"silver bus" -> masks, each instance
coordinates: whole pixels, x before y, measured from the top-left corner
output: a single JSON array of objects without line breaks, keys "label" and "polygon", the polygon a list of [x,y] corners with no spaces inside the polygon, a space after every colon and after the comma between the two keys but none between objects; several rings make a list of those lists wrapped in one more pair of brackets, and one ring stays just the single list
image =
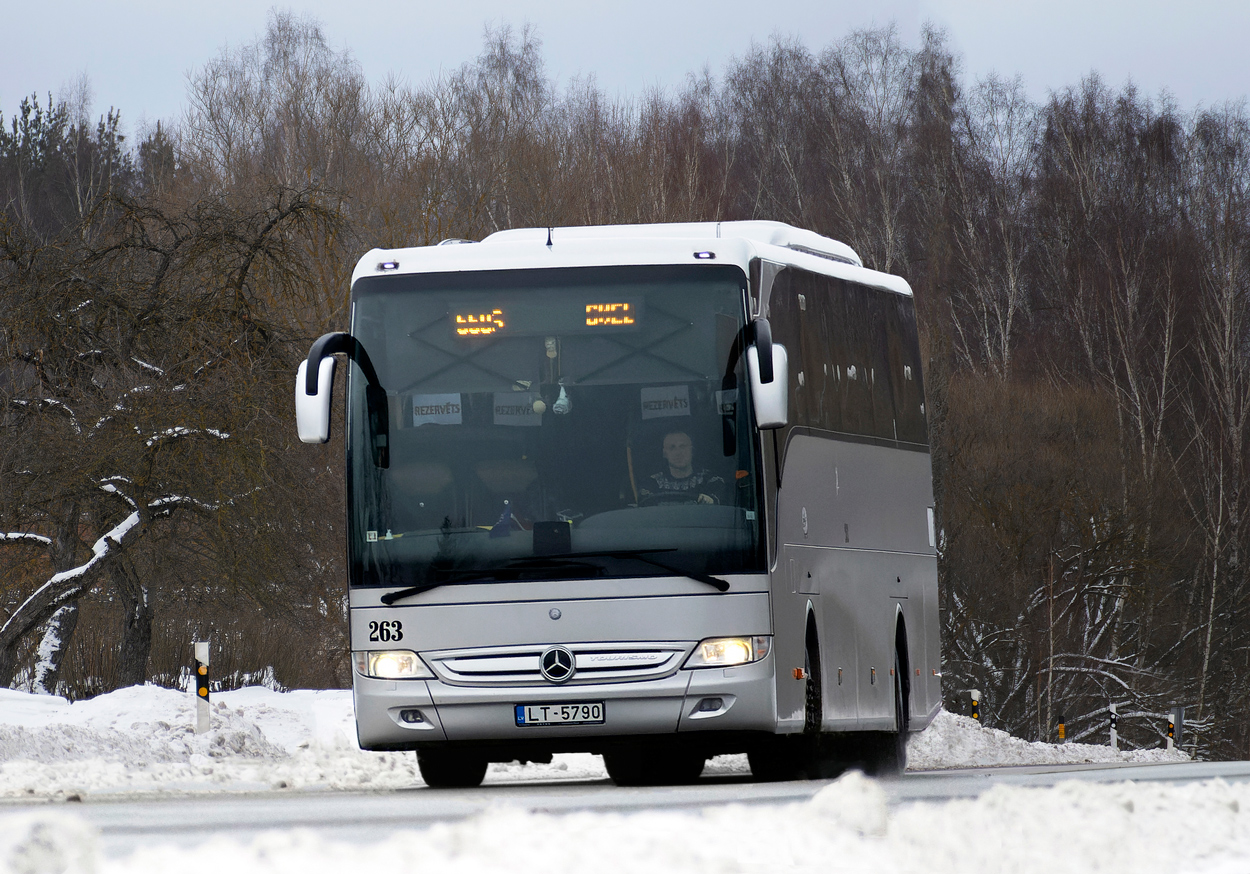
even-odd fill
[{"label": "silver bus", "polygon": [[477,786],[491,761],[545,762],[560,751],[600,753],[616,784],[672,783],[696,779],[709,756],[743,752],[761,780],[824,776],[853,765],[881,774],[904,768],[907,733],[926,727],[941,705],[933,488],[913,296],[904,279],[869,270],[846,244],[776,222],[737,222],[508,230],[478,242],[452,240],[430,247],[369,251],[352,273],[350,332],[321,336],[296,376],[296,409],[301,440],[324,443],[329,437],[335,355],[346,356],[347,545],[354,700],[360,747],[369,750],[413,750],[429,786]]}]

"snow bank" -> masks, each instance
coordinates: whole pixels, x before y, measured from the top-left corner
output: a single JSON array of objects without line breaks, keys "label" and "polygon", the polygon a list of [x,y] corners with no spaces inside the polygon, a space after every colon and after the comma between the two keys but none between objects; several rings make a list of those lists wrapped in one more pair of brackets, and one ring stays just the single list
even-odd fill
[{"label": "snow bank", "polygon": [[588,871],[658,874],[718,871],[837,872],[915,871],[930,874],[964,874],[968,871],[1125,874],[1158,871],[1222,874],[1250,871],[1250,785],[1215,782],[1188,785],[1065,783],[1044,790],[998,786],[975,800],[911,804],[892,810],[880,785],[854,772],[825,787],[808,802],[790,805],[713,807],[702,812],[580,813],[554,815],[501,806],[462,822],[439,824],[422,831],[398,831],[384,841],[361,844],[327,840],[308,830],[274,831],[245,842],[222,836],[190,848],[172,844],[141,848],[122,858],[110,858],[98,851],[94,834],[76,818],[59,812],[0,818],[0,872],[83,872],[139,874],[296,871],[302,874],[356,870],[428,870],[458,874],[540,867],[544,874],[583,874]]},{"label": "snow bank", "polygon": [[258,687],[214,696],[210,733],[194,735],[195,702],[188,694],[152,686],[133,687],[72,704],[61,698],[0,689],[0,796],[92,794],[127,792],[252,791],[271,788],[411,787],[417,779],[412,756],[364,753],[355,744],[350,693],[342,691],[277,693]]},{"label": "snow bank", "polygon": [[[362,752],[357,745],[350,692],[345,690],[277,692],[257,686],[214,696],[211,732],[199,736],[193,733],[195,700],[188,694],[154,686],[132,687],[72,704],[62,698],[0,689],[0,797],[91,795],[140,792],[169,793],[279,789],[395,789],[422,785],[412,754]],[[1025,742],[957,715],[942,712],[930,728],[912,739],[909,748],[912,769],[933,769],[981,765],[1184,760],[1183,754],[1158,751],[1114,752],[1110,748],[1081,744],[1055,745]],[[606,773],[598,756],[576,754],[559,756],[549,765],[491,765],[487,783],[561,779],[606,779]],[[747,774],[746,756],[723,756],[708,762],[706,775]]]},{"label": "snow bank", "polygon": [[[818,872],[922,871],[926,874],[963,874],[971,869],[1004,872],[1134,872],[1163,870],[1194,874],[1245,874],[1250,862],[1250,784],[1102,784],[1074,781],[1047,788],[995,787],[975,799],[888,806],[883,787],[855,772],[833,782],[803,804],[712,807],[700,813],[670,811],[552,814],[501,806],[467,820],[394,834],[385,841],[363,844],[333,841],[306,830],[274,831],[246,841],[220,836],[189,848],[172,844],[143,847],[120,859],[103,853],[94,830],[62,807],[0,817],[0,874],[100,874],[186,872],[329,872],[412,867],[461,874],[538,866],[547,874],[596,870],[658,874],[721,871]],[[256,687],[214,696],[212,732],[194,735],[194,700],[184,693],[149,686],[131,688],[73,704],[59,698],[0,689],[0,796],[15,797],[129,793],[240,791],[275,788],[404,788],[420,784],[413,755],[364,753],[356,745],[350,693],[341,691],[279,693]],[[1185,757],[1160,751],[1117,753],[1099,746],[1030,744],[957,715],[943,713],[927,731],[911,739],[912,767],[943,768],[992,764],[1179,760]],[[569,754],[546,766],[492,765],[488,782],[605,778],[601,761],[595,756]],[[746,773],[745,756],[714,759],[705,773]]]},{"label": "snow bank", "polygon": [[1187,761],[1190,757],[1177,749],[1169,752],[1164,749],[1117,751],[1108,746],[1077,743],[1057,744],[1024,741],[1000,730],[985,727],[971,718],[942,711],[928,728],[910,739],[908,746],[909,770],[928,770],[976,766],[1035,765],[1128,762],[1138,763]]},{"label": "snow bank", "polygon": [[[175,793],[280,789],[398,789],[422,785],[413,754],[361,752],[357,743],[350,691],[345,690],[276,692],[258,686],[214,695],[210,733],[195,735],[195,701],[189,694],[153,686],[132,687],[76,703],[57,697],[0,689],[0,797],[55,797],[135,793]],[[607,778],[600,758],[588,755],[568,755],[546,766],[493,765],[487,781]]]}]

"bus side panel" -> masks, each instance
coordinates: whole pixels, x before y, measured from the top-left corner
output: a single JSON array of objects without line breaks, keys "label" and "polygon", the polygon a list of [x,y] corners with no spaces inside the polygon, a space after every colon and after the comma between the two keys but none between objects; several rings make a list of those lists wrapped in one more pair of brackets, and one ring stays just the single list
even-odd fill
[{"label": "bus side panel", "polygon": [[[773,583],[775,632],[777,636],[779,720],[793,731],[802,725],[802,687],[786,669],[801,666],[808,604],[818,617],[827,730],[888,728],[893,726],[892,670],[897,616],[901,609],[908,632],[913,711],[931,709],[932,683],[916,684],[915,669],[928,678],[937,669],[936,556],[928,541],[928,509],[932,504],[930,460],[926,453],[799,432],[793,435],[785,452],[785,469],[777,499],[779,559]],[[843,689],[837,689],[837,668],[843,668]],[[844,698],[853,690],[857,697],[854,708]]]},{"label": "bus side panel", "polygon": [[855,619],[856,610],[860,610],[851,581],[854,577],[843,559],[843,549],[808,549],[814,569],[811,579],[820,639],[820,652],[824,670],[821,676],[824,686],[824,726],[827,731],[849,731],[859,727],[859,694],[860,676],[859,629]]},{"label": "bus side panel", "polygon": [[912,662],[911,707],[911,727],[916,730],[926,728],[942,705],[941,678],[940,631],[938,580],[935,560],[932,566],[926,567],[920,581],[923,601],[923,619],[918,628],[909,623],[908,631],[913,643],[911,651],[917,653],[921,651],[915,644],[922,642],[924,647],[924,659],[913,656]]}]

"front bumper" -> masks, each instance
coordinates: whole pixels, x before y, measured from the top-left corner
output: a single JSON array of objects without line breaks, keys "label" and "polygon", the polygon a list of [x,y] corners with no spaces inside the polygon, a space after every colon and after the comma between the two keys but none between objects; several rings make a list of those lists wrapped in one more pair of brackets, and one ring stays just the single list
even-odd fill
[{"label": "front bumper", "polygon": [[[556,752],[597,750],[627,738],[707,732],[776,732],[773,655],[756,662],[729,668],[683,669],[660,679],[567,686],[539,685],[492,687],[452,685],[436,679],[397,681],[374,679],[354,674],[354,701],[360,746],[367,750],[399,750],[460,744]],[[515,705],[556,704],[602,700],[605,705],[605,723],[596,725],[516,726]]]}]

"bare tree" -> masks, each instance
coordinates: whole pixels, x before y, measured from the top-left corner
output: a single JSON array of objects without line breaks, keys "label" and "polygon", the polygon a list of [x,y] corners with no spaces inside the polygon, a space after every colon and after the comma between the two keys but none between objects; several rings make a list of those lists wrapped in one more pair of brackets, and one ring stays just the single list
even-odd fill
[{"label": "bare tree", "polygon": [[953,237],[960,267],[961,284],[951,294],[956,347],[967,369],[977,371],[983,368],[1001,380],[1010,376],[1014,335],[1020,319],[1026,316],[1029,299],[1027,260],[1031,251],[1030,204],[1038,130],[1038,109],[1029,101],[1021,78],[1008,81],[991,76],[972,87],[957,119],[961,148],[952,173],[956,219]]},{"label": "bare tree", "polygon": [[827,188],[841,235],[854,246],[868,265],[885,272],[907,272],[908,241],[905,237],[909,154],[919,72],[917,53],[902,45],[894,25],[855,32],[820,57],[821,74],[831,84],[824,92],[826,124],[823,147],[829,169]]},{"label": "bare tree", "polygon": [[[1201,114],[1192,135],[1194,168],[1190,197],[1191,213],[1202,250],[1201,296],[1194,349],[1194,392],[1186,396],[1183,406],[1190,437],[1185,454],[1193,456],[1192,477],[1182,480],[1186,500],[1203,536],[1205,605],[1197,695],[1198,716],[1206,709],[1214,648],[1218,643],[1227,667],[1238,655],[1244,663],[1249,643],[1244,626],[1249,605],[1243,558],[1247,504],[1245,485],[1250,452],[1246,443],[1250,421],[1250,125],[1243,107],[1233,107]],[[1245,701],[1245,691],[1235,693]]]},{"label": "bare tree", "polygon": [[240,212],[221,197],[176,216],[116,199],[101,199],[89,219],[99,224],[93,245],[71,227],[62,243],[21,261],[22,247],[10,248],[2,335],[9,383],[0,395],[8,411],[4,424],[22,448],[6,456],[3,530],[10,545],[43,544],[54,573],[23,600],[0,627],[0,684],[12,682],[18,645],[34,629],[50,622],[36,676],[45,686],[54,679],[74,621],[73,605],[104,578],[112,582],[127,616],[122,644],[131,677],[142,672],[151,625],[149,589],[159,581],[138,578],[121,553],[168,525],[186,526],[185,512],[208,519],[241,511],[246,498],[270,484],[265,443],[256,441],[252,404],[260,404],[267,387],[257,368],[275,353],[268,304],[283,275],[291,282],[299,264],[290,258],[293,233],[319,215],[315,193],[277,190],[261,212]]}]

